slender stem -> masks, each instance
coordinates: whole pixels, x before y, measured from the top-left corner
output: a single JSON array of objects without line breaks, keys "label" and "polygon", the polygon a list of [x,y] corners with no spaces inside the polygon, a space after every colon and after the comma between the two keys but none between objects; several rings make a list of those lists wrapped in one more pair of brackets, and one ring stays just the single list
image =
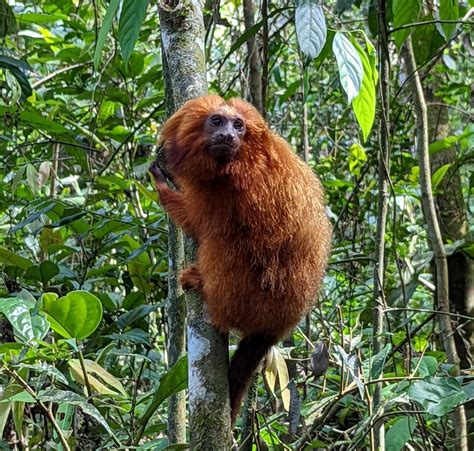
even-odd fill
[{"label": "slender stem", "polygon": [[78,354],[80,363],[84,378],[86,388],[89,399],[92,395],[92,390],[88,376],[86,367],[83,355],[81,350],[79,346],[79,342],[76,339],[76,345],[78,348]]},{"label": "slender stem", "polygon": [[71,451],[68,443],[51,410],[39,399],[37,394],[22,377],[15,372],[6,367],[5,365],[0,362],[1,366],[7,374],[18,382],[18,384],[24,388],[26,392],[32,396],[35,400],[37,404],[41,407],[46,414],[58,436],[65,451]]}]

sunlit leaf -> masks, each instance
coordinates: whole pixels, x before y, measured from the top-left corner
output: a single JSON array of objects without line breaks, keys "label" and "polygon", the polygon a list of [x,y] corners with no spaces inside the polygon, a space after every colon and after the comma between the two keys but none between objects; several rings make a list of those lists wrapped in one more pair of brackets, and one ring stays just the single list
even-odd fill
[{"label": "sunlit leaf", "polygon": [[363,67],[358,52],[350,41],[345,37],[343,33],[339,32],[335,34],[333,42],[333,50],[338,66],[341,84],[348,98],[349,105],[358,94],[361,87],[363,75]]},{"label": "sunlit leaf", "polygon": [[82,340],[92,334],[98,326],[102,318],[102,305],[99,299],[92,294],[86,291],[73,291],[58,299],[54,293],[48,293],[43,295],[42,300],[43,304],[42,309],[47,313],[49,321],[53,330],[65,338],[74,338],[78,340]]},{"label": "sunlit leaf", "polygon": [[303,1],[296,7],[295,18],[296,31],[299,45],[303,53],[311,59],[317,58],[323,48],[326,41],[327,31],[323,9],[321,5],[315,1],[309,0]]}]

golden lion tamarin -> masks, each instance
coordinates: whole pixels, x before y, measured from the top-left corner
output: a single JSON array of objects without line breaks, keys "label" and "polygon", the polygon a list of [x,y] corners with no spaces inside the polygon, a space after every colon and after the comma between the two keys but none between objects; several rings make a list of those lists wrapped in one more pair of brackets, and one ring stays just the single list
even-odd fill
[{"label": "golden lion tamarin", "polygon": [[169,188],[157,164],[151,167],[161,204],[173,220],[198,242],[198,254],[196,263],[182,272],[181,281],[184,289],[198,289],[207,304],[213,325],[224,334],[232,330],[239,330],[243,337],[230,363],[229,376],[232,421],[234,421],[248,385],[260,362],[272,346],[287,335],[314,303],[324,274],[330,246],[331,227],[325,213],[322,187],[317,177],[292,151],[286,141],[271,131],[262,117],[254,107],[240,99],[225,100],[218,96],[210,95],[188,101],[165,123],[160,142],[164,152],[167,168],[179,190]]}]

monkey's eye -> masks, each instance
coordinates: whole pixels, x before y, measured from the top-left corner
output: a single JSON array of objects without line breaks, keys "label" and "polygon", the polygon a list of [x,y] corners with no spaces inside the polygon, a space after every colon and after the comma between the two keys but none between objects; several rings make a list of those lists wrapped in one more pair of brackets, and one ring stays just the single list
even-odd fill
[{"label": "monkey's eye", "polygon": [[234,128],[239,131],[243,129],[244,125],[242,120],[238,119],[234,122]]},{"label": "monkey's eye", "polygon": [[216,127],[221,127],[223,125],[223,121],[221,117],[219,116],[213,116],[211,119],[211,124]]}]

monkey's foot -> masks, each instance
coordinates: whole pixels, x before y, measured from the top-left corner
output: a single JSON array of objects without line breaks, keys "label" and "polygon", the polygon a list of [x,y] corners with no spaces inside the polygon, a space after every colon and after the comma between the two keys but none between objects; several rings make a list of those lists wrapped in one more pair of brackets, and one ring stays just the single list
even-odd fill
[{"label": "monkey's foot", "polygon": [[190,290],[195,290],[199,292],[202,290],[203,282],[201,275],[197,266],[193,265],[183,270],[180,275],[180,282],[182,287],[185,291]]}]

